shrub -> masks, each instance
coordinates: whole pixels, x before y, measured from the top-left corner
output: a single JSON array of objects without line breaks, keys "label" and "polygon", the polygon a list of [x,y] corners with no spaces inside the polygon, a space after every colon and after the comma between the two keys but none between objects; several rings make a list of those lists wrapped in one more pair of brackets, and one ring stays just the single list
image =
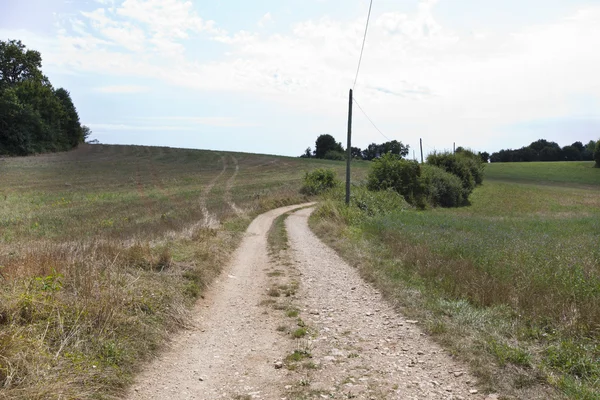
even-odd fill
[{"label": "shrub", "polygon": [[421,174],[421,166],[415,161],[410,161],[404,160],[397,156],[389,153],[374,161],[368,176],[367,183],[369,190],[386,190],[391,189],[402,195],[408,203],[422,207],[424,198],[423,196],[424,192],[420,178]]},{"label": "shrub", "polygon": [[346,155],[344,152],[335,150],[330,150],[325,154],[323,158],[329,160],[342,161],[346,160]]},{"label": "shrub", "polygon": [[461,152],[457,152],[456,156],[460,161],[465,163],[473,176],[476,185],[480,185],[483,183],[485,164],[482,159],[481,156],[469,150],[464,150]]},{"label": "shrub", "polygon": [[594,165],[598,168],[600,168],[600,138],[596,143],[594,155],[594,158],[596,162],[596,165]]},{"label": "shrub", "polygon": [[467,191],[467,196],[472,192],[475,187],[476,183],[472,170],[473,165],[469,162],[470,157],[458,156],[447,152],[442,153],[434,153],[429,155],[427,159],[427,163],[441,168],[446,171],[459,177],[462,183],[463,188]]},{"label": "shrub", "polygon": [[329,189],[335,188],[340,183],[336,176],[335,172],[330,169],[320,168],[311,172],[307,172],[304,178],[304,182],[300,192],[307,195],[318,195]]},{"label": "shrub", "polygon": [[433,206],[452,207],[457,207],[465,204],[468,197],[468,193],[464,188],[461,181],[457,176],[446,171],[434,165],[424,165],[422,168],[422,180],[426,190],[427,201]]}]

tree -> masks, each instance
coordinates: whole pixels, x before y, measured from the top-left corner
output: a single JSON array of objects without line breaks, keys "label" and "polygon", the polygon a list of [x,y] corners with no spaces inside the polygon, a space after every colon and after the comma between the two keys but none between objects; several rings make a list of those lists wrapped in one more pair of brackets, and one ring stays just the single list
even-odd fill
[{"label": "tree", "polygon": [[570,161],[578,161],[582,159],[582,157],[581,153],[577,147],[573,145],[569,146],[566,146],[562,148],[562,156],[563,160]]},{"label": "tree", "polygon": [[89,129],[85,130],[81,127],[78,114],[68,91],[64,89],[54,90],[48,78],[43,75],[40,69],[42,60],[39,52],[27,49],[20,41],[0,41],[0,154],[23,155],[40,152],[68,150],[83,142],[89,133]]},{"label": "tree", "polygon": [[370,161],[380,156],[381,156],[380,150],[380,146],[374,143],[372,143],[368,145],[368,146],[363,152],[363,159],[366,160]]},{"label": "tree", "polygon": [[60,102],[63,109],[63,119],[61,126],[67,141],[72,147],[76,147],[79,144],[85,141],[84,133],[80,123],[78,114],[68,91],[62,88],[60,88],[55,91],[56,96]]},{"label": "tree", "polygon": [[600,141],[599,139],[596,143],[594,155],[594,159],[596,163],[596,167],[599,168],[600,168]]},{"label": "tree", "polygon": [[324,158],[327,153],[331,151],[343,152],[344,151],[341,143],[336,142],[335,138],[328,134],[323,134],[318,137],[315,144],[316,148],[315,153],[316,158]]},{"label": "tree", "polygon": [[352,158],[362,159],[363,157],[362,150],[358,147],[351,147],[351,154]]},{"label": "tree", "polygon": [[382,144],[382,153],[385,154],[389,153],[403,157],[406,157],[409,153],[409,146],[404,145],[400,142],[396,140],[391,140],[393,141],[386,142]]},{"label": "tree", "polygon": [[561,150],[560,147],[557,148],[553,146],[546,146],[540,150],[539,155],[540,161],[560,161]]},{"label": "tree", "polygon": [[583,152],[582,153],[582,159],[585,161],[593,161],[594,159],[594,153],[596,145],[596,142],[592,140],[591,139],[585,147]]},{"label": "tree", "polygon": [[490,154],[487,152],[482,152],[478,154],[482,160],[482,162],[487,163],[489,163],[488,162],[490,158]]},{"label": "tree", "polygon": [[305,151],[300,157],[303,158],[311,158],[312,156],[312,151],[311,147],[308,147]]},{"label": "tree", "polygon": [[33,50],[26,50],[21,41],[9,40],[8,42],[0,41],[0,88],[13,85],[20,82],[30,79],[38,79],[41,75],[41,54]]}]

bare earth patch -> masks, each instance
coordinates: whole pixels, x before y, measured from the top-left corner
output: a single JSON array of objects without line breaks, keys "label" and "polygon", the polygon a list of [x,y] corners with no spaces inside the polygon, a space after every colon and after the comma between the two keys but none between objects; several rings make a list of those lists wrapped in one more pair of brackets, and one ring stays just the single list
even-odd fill
[{"label": "bare earth patch", "polygon": [[[360,278],[357,272],[343,261],[310,231],[306,220],[313,209],[303,209],[291,215],[286,222],[291,248],[285,258],[270,259],[267,250],[267,233],[276,217],[300,206],[290,206],[271,211],[258,217],[250,226],[230,265],[211,290],[206,301],[199,302],[191,328],[174,339],[170,350],[143,372],[128,394],[128,399],[317,399],[328,398],[385,399],[485,399],[474,386],[476,380],[466,372],[466,366],[459,363],[426,337],[419,329],[419,322],[407,320],[398,314],[383,300],[378,292]],[[291,273],[299,283],[299,288],[279,284]],[[278,296],[268,295],[277,289]]]}]

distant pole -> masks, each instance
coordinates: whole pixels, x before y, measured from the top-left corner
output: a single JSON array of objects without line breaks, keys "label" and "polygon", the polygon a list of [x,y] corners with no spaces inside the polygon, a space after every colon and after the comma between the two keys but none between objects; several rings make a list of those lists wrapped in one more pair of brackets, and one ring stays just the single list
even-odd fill
[{"label": "distant pole", "polygon": [[453,144],[453,154],[457,153],[456,152],[456,149],[455,142]]},{"label": "distant pole", "polygon": [[424,162],[423,154],[423,150],[422,137],[420,140],[420,144],[421,160],[422,165]]},{"label": "distant pole", "polygon": [[353,94],[353,91],[354,90],[350,89],[349,94],[349,104],[348,123],[347,146],[347,155],[346,178],[346,205],[350,205],[350,193],[351,159],[351,154],[352,156],[351,147],[351,142],[352,120]]}]

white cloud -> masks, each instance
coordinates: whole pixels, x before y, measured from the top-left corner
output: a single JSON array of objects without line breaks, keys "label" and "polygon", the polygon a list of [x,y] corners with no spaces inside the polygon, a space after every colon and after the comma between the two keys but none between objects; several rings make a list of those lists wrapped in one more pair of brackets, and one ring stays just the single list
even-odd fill
[{"label": "white cloud", "polygon": [[259,21],[257,24],[258,27],[262,28],[264,27],[268,24],[273,22],[273,18],[270,12],[267,12]]},{"label": "white cloud", "polygon": [[116,85],[114,86],[106,86],[98,87],[94,88],[94,91],[100,93],[108,93],[113,94],[117,93],[122,94],[128,94],[150,92],[150,87],[131,85]]},{"label": "white cloud", "polygon": [[[462,35],[447,29],[435,19],[435,0],[422,0],[414,13],[386,12],[373,15],[356,94],[361,104],[383,127],[394,128],[399,122],[414,127],[415,134],[451,131],[457,138],[489,132],[502,125],[529,120],[565,116],[573,112],[572,98],[583,94],[600,99],[600,76],[597,72],[600,54],[600,6],[590,6],[564,19],[510,33],[479,32]],[[192,3],[179,0],[124,0],[112,13],[109,9],[83,14],[90,26],[86,31],[79,22],[73,33],[60,35],[56,44],[43,48],[44,60],[66,69],[126,77],[143,77],[198,90],[242,92],[317,114],[335,114],[343,110],[348,89],[352,85],[364,29],[364,15],[346,22],[327,17],[296,22],[287,34],[241,31],[229,33],[216,27],[216,23],[204,20],[194,11]],[[186,39],[210,38],[223,46],[223,55],[210,61],[196,62],[185,58]],[[266,14],[261,21],[267,23],[271,14]]]}]

